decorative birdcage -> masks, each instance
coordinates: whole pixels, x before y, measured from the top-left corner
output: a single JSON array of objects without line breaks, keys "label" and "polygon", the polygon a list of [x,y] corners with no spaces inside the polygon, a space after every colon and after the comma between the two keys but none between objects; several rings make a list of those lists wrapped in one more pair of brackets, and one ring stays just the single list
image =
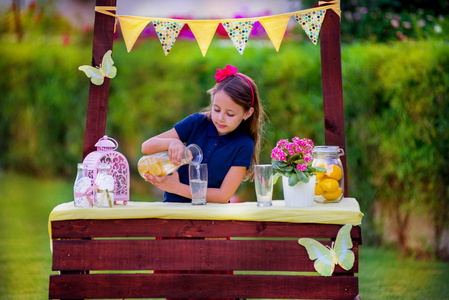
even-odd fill
[{"label": "decorative birdcage", "polygon": [[83,162],[88,165],[88,175],[91,179],[93,183],[97,175],[98,163],[108,163],[111,167],[111,173],[114,179],[114,186],[115,204],[125,204],[129,201],[130,179],[129,164],[125,156],[115,150],[119,147],[117,141],[105,135],[94,145],[98,149],[90,153],[86,156]]}]

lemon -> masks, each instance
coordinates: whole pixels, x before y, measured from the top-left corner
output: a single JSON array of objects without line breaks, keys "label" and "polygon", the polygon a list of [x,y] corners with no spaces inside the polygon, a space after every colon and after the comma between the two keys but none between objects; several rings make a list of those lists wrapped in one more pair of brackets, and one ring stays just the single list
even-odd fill
[{"label": "lemon", "polygon": [[328,171],[327,174],[328,177],[336,180],[340,180],[342,177],[342,171],[340,167],[336,165],[332,165],[332,171]]},{"label": "lemon", "polygon": [[148,171],[149,164],[147,158],[145,157],[143,157],[139,160],[138,165],[138,171],[141,176],[144,177],[144,173],[145,175]]},{"label": "lemon", "polygon": [[340,188],[339,187],[336,191],[332,192],[325,192],[323,195],[323,197],[327,200],[335,200],[339,198],[342,194],[342,189]]},{"label": "lemon", "polygon": [[[316,173],[316,180],[320,180],[324,178],[325,174],[325,172],[321,172],[323,173]],[[320,164],[319,166],[325,168],[325,165],[324,164]]]},{"label": "lemon", "polygon": [[159,165],[155,163],[154,163],[150,165],[149,164],[148,171],[150,174],[158,176],[161,175],[162,171]]},{"label": "lemon", "polygon": [[316,184],[315,189],[315,195],[321,195],[325,192],[324,191],[320,184]]},{"label": "lemon", "polygon": [[337,180],[328,178],[319,182],[320,185],[325,192],[335,192],[339,188],[339,184]]}]

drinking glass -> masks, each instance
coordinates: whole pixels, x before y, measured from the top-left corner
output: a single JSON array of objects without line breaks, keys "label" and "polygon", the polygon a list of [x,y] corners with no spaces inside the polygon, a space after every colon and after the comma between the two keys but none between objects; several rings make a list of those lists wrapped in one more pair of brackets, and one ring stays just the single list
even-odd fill
[{"label": "drinking glass", "polygon": [[255,165],[254,172],[254,177],[255,187],[257,199],[257,207],[265,207],[272,206],[273,177],[273,168],[271,164],[266,164],[264,165]]},{"label": "drinking glass", "polygon": [[208,173],[207,164],[189,164],[189,179],[190,187],[192,198],[192,205],[206,205],[206,198],[208,179]]}]

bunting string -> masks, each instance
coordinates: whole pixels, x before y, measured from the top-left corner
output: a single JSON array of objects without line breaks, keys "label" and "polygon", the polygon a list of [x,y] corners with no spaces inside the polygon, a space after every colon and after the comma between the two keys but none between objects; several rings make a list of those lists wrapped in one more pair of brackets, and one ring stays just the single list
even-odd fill
[{"label": "bunting string", "polygon": [[162,18],[120,15],[115,14],[116,7],[110,6],[96,6],[94,11],[116,18],[120,24],[122,33],[126,46],[128,52],[130,52],[141,33],[149,23],[153,24],[165,54],[168,55],[174,45],[179,34],[184,25],[187,24],[195,37],[203,56],[205,56],[215,33],[219,25],[222,24],[238,52],[242,55],[247,43],[254,24],[257,20],[263,26],[276,50],[278,52],[290,19],[293,15],[295,20],[299,23],[309,38],[315,44],[317,44],[322,23],[326,13],[329,9],[333,10],[339,17],[341,16],[340,1],[319,1],[319,6],[315,8],[275,15],[247,18],[206,20],[194,20]]}]

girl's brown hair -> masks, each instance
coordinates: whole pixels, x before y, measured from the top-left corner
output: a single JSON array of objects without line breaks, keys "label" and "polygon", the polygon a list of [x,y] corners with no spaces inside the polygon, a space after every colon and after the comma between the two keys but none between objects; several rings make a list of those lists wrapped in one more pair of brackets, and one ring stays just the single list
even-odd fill
[{"label": "girl's brown hair", "polygon": [[[254,165],[258,164],[261,144],[261,138],[263,131],[263,124],[265,119],[265,115],[259,96],[257,87],[254,81],[249,77],[238,72],[238,75],[233,75],[226,78],[218,83],[212,88],[207,91],[211,96],[211,100],[213,103],[213,98],[216,93],[223,90],[228,96],[232,98],[234,102],[242,106],[245,112],[249,111],[252,106],[254,109],[253,114],[246,120],[242,121],[238,128],[250,136],[254,142],[254,151],[250,168],[246,172],[244,180],[253,179],[253,173]],[[211,119],[212,102],[209,107],[204,110]],[[244,76],[249,82],[249,83],[243,78],[240,76]],[[254,102],[253,99],[253,92],[254,94]]]}]

